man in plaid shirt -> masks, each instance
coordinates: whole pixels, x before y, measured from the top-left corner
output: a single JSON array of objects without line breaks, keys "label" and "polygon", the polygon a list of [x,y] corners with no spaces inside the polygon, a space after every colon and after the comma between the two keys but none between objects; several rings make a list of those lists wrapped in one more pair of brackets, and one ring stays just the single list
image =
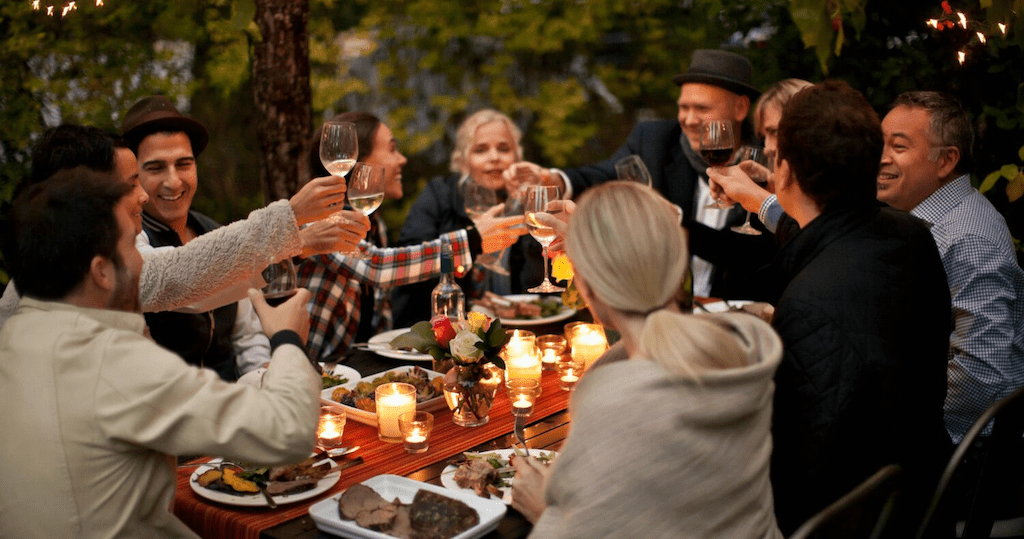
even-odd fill
[{"label": "man in plaid shirt", "polygon": [[953,98],[936,92],[907,92],[898,97],[882,123],[885,141],[877,188],[877,199],[927,221],[941,255],[951,293],[953,322],[948,359],[948,386],[944,409],[946,427],[954,443],[958,443],[986,408],[1024,385],[1024,274],[1016,259],[1012,239],[1003,218],[986,198],[971,186],[969,174],[972,159],[973,131],[968,115]]}]

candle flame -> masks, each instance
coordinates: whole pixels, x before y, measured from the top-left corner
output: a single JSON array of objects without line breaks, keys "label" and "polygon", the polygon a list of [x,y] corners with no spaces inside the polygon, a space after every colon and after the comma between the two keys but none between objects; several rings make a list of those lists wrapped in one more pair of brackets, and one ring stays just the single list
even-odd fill
[{"label": "candle flame", "polygon": [[960,21],[960,24],[966,31],[967,27],[967,19],[964,13],[962,12],[957,12],[957,15]]}]

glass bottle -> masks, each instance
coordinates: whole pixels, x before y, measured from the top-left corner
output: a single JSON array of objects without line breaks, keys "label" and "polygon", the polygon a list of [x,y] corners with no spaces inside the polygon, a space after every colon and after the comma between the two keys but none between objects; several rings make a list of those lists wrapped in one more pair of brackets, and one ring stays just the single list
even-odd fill
[{"label": "glass bottle", "polygon": [[440,281],[431,294],[432,318],[440,314],[447,316],[454,321],[460,320],[465,317],[465,294],[454,278],[454,260],[452,246],[448,240],[442,240],[441,255],[441,274]]}]

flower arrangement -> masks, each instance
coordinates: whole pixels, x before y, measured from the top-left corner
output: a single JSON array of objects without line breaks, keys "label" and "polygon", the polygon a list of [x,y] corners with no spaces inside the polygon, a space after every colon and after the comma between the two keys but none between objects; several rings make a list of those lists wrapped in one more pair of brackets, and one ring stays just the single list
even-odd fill
[{"label": "flower arrangement", "polygon": [[435,370],[445,372],[444,392],[446,401],[453,412],[453,422],[463,426],[478,426],[487,423],[489,410],[501,381],[500,370],[506,366],[499,353],[509,338],[498,320],[494,320],[479,312],[471,312],[467,319],[454,322],[446,316],[437,316],[429,322],[420,322],[413,325],[410,331],[395,338],[391,343],[393,347],[413,348],[434,358]]}]

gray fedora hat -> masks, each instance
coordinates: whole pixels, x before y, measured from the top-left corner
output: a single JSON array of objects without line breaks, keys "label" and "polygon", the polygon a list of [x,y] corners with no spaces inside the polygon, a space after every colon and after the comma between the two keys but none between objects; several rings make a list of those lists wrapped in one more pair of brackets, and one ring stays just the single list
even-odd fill
[{"label": "gray fedora hat", "polygon": [[121,125],[120,134],[126,144],[132,151],[137,153],[139,143],[148,135],[159,132],[184,132],[190,139],[194,156],[198,156],[206,147],[209,139],[207,131],[204,126],[197,121],[181,114],[173,105],[167,97],[160,95],[144,97],[134,104],[127,112]]},{"label": "gray fedora hat", "polygon": [[747,58],[729,51],[710,49],[699,49],[694,51],[687,72],[673,76],[672,82],[680,86],[685,83],[700,83],[718,86],[737,94],[749,96],[754,101],[761,93],[751,85],[752,73],[752,66]]}]

